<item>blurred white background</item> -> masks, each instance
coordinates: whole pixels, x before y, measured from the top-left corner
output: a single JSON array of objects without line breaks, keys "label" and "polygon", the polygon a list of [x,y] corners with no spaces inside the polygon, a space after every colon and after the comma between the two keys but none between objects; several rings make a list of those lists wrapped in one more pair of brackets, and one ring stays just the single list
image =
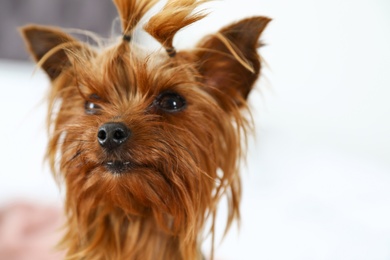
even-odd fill
[{"label": "blurred white background", "polygon": [[[204,35],[241,18],[254,15],[266,15],[273,19],[263,36],[266,46],[259,50],[267,64],[263,71],[263,77],[251,97],[257,137],[250,142],[248,162],[243,171],[244,187],[241,230],[233,229],[217,249],[217,259],[233,260],[250,259],[326,259],[381,260],[390,259],[390,47],[390,2],[386,0],[299,0],[295,1],[279,0],[223,0],[209,5],[212,12],[206,19],[177,35],[176,46],[189,47]],[[1,111],[0,144],[0,205],[16,199],[55,204],[61,203],[61,195],[43,161],[46,138],[44,97],[49,83],[42,71],[32,75],[34,68],[32,63],[0,60]],[[224,218],[221,212],[221,226]]]}]

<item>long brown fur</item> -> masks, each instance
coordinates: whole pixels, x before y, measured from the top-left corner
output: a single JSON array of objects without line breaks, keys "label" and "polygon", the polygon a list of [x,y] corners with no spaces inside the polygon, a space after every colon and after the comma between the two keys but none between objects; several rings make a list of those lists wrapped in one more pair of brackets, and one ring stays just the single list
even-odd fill
[{"label": "long brown fur", "polygon": [[199,20],[203,19],[206,15],[199,11],[194,13],[194,11],[198,6],[207,1],[189,0],[168,0],[162,11],[152,17],[144,27],[145,30],[158,41],[162,44],[163,47],[169,51],[173,50],[173,39],[176,33],[183,28]]},{"label": "long brown fur", "polygon": [[[67,252],[67,259],[99,259],[120,260],[125,259],[156,260],[160,259],[181,260],[202,259],[201,246],[204,235],[215,232],[215,218],[219,201],[226,195],[228,203],[227,230],[234,220],[238,220],[241,191],[239,172],[239,160],[243,153],[242,139],[250,126],[248,119],[241,111],[247,108],[246,99],[260,73],[260,59],[256,51],[261,33],[270,20],[264,17],[254,17],[237,22],[202,40],[194,50],[180,51],[172,58],[162,53],[145,54],[134,44],[123,41],[105,49],[95,49],[54,28],[31,25],[21,29],[27,46],[35,59],[50,77],[52,84],[49,96],[49,113],[48,117],[50,137],[47,154],[52,170],[66,185],[65,211],[67,215],[66,233],[61,245]],[[178,30],[204,17],[193,11],[204,1],[182,0],[169,0],[161,12],[152,17],[144,28],[166,48],[173,48],[172,39]],[[114,0],[120,14],[124,34],[130,35],[144,14],[154,5],[156,1],[139,1]],[[97,140],[98,128],[108,122],[120,122],[131,130],[131,138],[114,150],[103,149]],[[185,106],[177,111],[162,110],[157,100],[163,93],[175,93],[185,98]],[[107,167],[109,161],[131,162],[131,166],[118,173]],[[97,108],[88,114],[87,104]]]},{"label": "long brown fur", "polygon": [[131,0],[133,1],[125,0],[113,0],[116,6],[121,19],[122,26],[123,30],[123,34],[130,36],[137,25],[140,21],[143,16],[159,1],[157,0]]}]

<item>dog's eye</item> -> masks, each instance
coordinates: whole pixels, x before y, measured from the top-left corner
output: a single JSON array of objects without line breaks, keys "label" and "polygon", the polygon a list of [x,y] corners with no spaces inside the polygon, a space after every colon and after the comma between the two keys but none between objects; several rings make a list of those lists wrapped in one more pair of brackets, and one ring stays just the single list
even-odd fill
[{"label": "dog's eye", "polygon": [[[87,100],[84,105],[85,111],[87,114],[94,115],[100,112],[101,107],[92,101],[91,100]],[[90,98],[93,99],[98,99],[100,98],[96,95],[91,95]]]},{"label": "dog's eye", "polygon": [[85,104],[85,111],[87,114],[94,115],[98,113],[100,111],[101,107],[98,105],[90,101],[86,101]]},{"label": "dog's eye", "polygon": [[155,105],[160,109],[169,112],[174,112],[179,111],[185,108],[186,106],[186,101],[183,97],[176,93],[172,92],[167,92],[160,94],[155,101]]}]

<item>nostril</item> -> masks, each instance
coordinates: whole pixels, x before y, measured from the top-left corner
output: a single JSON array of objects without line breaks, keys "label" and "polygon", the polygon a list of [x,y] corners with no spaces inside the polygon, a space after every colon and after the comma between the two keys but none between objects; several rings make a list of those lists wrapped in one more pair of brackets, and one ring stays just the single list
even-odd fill
[{"label": "nostril", "polygon": [[123,141],[128,137],[128,133],[121,128],[117,128],[117,130],[116,128],[113,134],[113,138],[114,140],[119,142]]},{"label": "nostril", "polygon": [[98,132],[98,137],[99,141],[104,142],[107,138],[107,133],[105,129],[100,129]]}]

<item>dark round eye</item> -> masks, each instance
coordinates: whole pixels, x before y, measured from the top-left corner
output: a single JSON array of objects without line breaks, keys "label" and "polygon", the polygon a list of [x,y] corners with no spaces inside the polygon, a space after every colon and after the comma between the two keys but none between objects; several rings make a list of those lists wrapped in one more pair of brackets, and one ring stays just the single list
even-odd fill
[{"label": "dark round eye", "polygon": [[161,94],[160,94],[155,101],[155,104],[158,108],[167,112],[175,112],[183,110],[186,106],[186,101],[183,97],[176,93],[172,92],[166,92]]},{"label": "dark round eye", "polygon": [[100,106],[93,102],[93,100],[96,100],[101,99],[96,95],[94,94],[90,96],[90,100],[85,101],[84,107],[87,114],[93,115],[98,114],[101,108]]}]

